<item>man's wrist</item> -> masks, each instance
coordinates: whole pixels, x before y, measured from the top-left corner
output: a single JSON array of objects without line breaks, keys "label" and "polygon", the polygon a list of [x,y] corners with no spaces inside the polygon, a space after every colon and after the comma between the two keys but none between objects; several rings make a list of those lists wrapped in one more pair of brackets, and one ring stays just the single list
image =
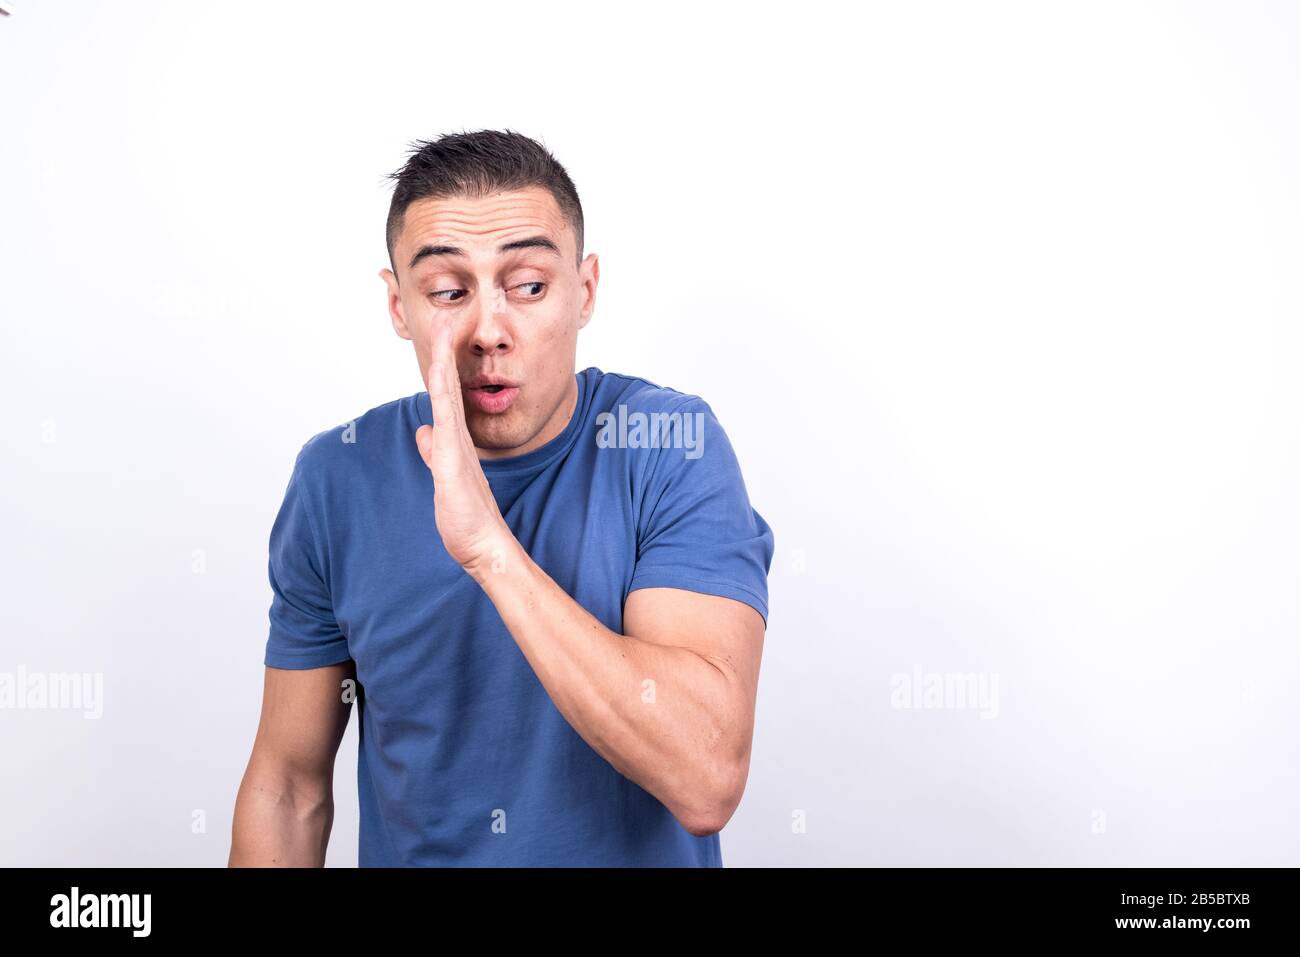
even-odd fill
[{"label": "man's wrist", "polygon": [[526,553],[503,520],[500,527],[486,539],[482,543],[476,550],[476,557],[463,565],[465,571],[481,585],[491,576],[503,574],[512,565],[527,557]]}]

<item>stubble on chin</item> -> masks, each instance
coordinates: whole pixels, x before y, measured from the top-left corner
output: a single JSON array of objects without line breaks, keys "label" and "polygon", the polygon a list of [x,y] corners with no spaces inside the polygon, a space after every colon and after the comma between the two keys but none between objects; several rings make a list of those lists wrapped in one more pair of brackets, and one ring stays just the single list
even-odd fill
[{"label": "stubble on chin", "polygon": [[471,438],[476,448],[491,452],[497,455],[509,455],[512,449],[522,446],[530,437],[522,434],[522,420],[515,413],[513,409],[501,415],[467,414],[467,427]]}]

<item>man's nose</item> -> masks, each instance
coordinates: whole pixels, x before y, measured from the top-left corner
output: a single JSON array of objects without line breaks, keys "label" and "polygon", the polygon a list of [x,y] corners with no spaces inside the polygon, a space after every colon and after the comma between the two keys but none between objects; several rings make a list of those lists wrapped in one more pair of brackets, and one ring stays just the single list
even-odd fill
[{"label": "man's nose", "polygon": [[491,296],[483,297],[480,301],[477,317],[471,331],[468,346],[475,355],[483,355],[508,352],[512,346],[512,340],[509,329],[509,320],[504,292],[498,291]]}]

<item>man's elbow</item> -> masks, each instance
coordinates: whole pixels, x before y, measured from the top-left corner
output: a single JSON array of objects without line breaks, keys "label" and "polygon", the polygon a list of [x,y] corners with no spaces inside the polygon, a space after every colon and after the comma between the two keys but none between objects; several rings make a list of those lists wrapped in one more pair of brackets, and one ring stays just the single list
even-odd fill
[{"label": "man's elbow", "polygon": [[687,832],[697,837],[706,837],[721,831],[729,821],[740,803],[747,777],[748,760],[734,764],[715,776],[715,780],[706,788],[699,789],[691,806],[691,811],[679,816],[679,821]]}]

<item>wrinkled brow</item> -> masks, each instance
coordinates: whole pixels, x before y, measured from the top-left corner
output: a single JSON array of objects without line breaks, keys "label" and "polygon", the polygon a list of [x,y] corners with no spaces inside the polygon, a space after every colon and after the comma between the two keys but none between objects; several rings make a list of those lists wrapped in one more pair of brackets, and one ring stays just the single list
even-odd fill
[{"label": "wrinkled brow", "polygon": [[[526,248],[540,248],[549,251],[556,256],[561,256],[560,250],[554,242],[543,236],[535,236],[509,242],[498,246],[498,254]],[[462,248],[449,245],[426,244],[417,251],[410,261],[408,268],[413,269],[418,263],[427,258],[437,256],[464,257],[468,254]]]}]

